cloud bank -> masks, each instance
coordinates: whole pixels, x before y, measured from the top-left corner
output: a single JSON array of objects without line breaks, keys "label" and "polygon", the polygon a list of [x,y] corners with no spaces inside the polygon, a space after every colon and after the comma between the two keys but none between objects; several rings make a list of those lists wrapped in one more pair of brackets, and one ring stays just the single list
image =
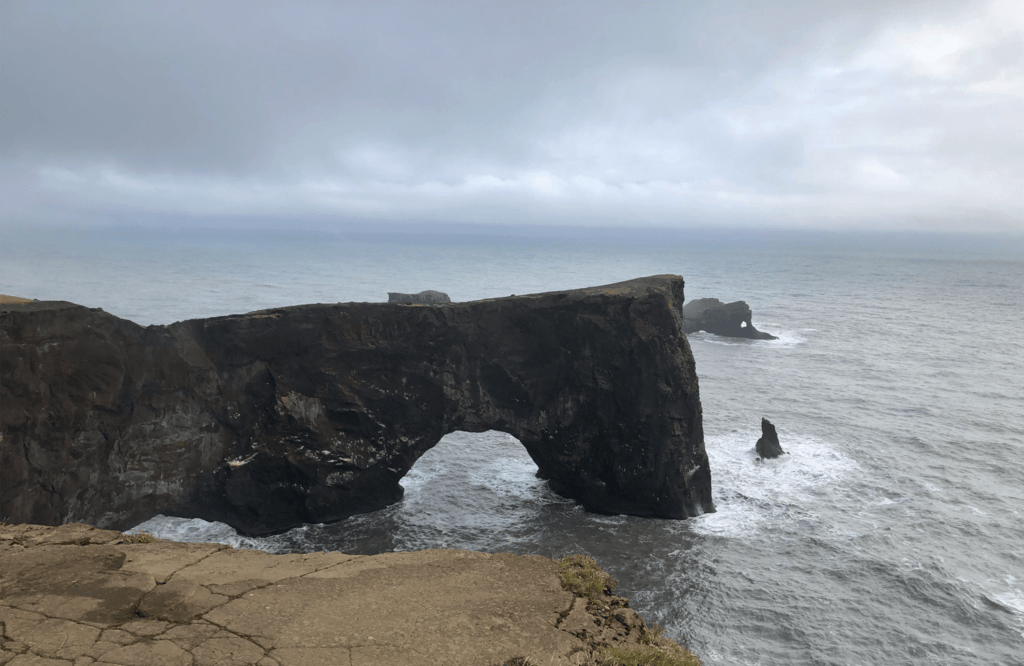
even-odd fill
[{"label": "cloud bank", "polygon": [[943,231],[1019,231],[1024,229],[1024,21],[1016,2],[715,2],[467,2],[297,3],[245,2],[45,2],[9,0],[0,7],[0,80],[5,118],[0,124],[0,215],[5,223],[72,224],[174,217],[293,219],[531,224],[929,229]]}]

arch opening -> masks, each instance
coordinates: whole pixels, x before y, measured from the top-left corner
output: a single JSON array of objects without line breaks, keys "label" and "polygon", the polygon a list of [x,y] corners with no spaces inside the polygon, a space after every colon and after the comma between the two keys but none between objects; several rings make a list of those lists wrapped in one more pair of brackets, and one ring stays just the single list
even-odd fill
[{"label": "arch opening", "polygon": [[555,494],[538,474],[538,467],[520,441],[510,434],[496,430],[473,432],[456,430],[446,435],[416,461],[400,482],[405,492],[402,500],[393,507],[404,525],[397,539],[410,539],[418,547],[447,547],[492,550],[496,539],[519,537],[533,529],[551,512],[576,507],[575,502]]},{"label": "arch opening", "polygon": [[299,550],[307,543],[352,554],[367,555],[393,551],[411,551],[435,548],[463,549],[490,552],[530,552],[522,545],[540,543],[553,525],[566,525],[566,514],[582,511],[576,501],[556,495],[545,480],[537,477],[538,467],[520,441],[510,434],[495,430],[473,432],[456,430],[443,437],[416,460],[399,482],[404,491],[402,499],[379,510],[354,515],[336,522],[300,527],[286,535],[294,550]]}]

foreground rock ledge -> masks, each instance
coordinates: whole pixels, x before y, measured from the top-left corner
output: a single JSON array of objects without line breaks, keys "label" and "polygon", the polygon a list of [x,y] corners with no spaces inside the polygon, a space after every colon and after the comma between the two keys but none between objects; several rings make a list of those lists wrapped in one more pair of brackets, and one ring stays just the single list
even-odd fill
[{"label": "foreground rock ledge", "polygon": [[125,534],[69,523],[58,528],[29,525],[0,526],[0,665],[85,666],[92,663],[149,666],[257,665],[262,666],[498,665],[515,656],[546,666],[593,663],[594,652],[602,647],[635,643],[643,637],[644,621],[616,596],[603,614],[590,614],[586,602],[561,588],[557,564],[543,557],[442,550],[362,556],[328,553],[276,555],[213,544],[186,544],[162,541],[133,544]]},{"label": "foreground rock ledge", "polygon": [[433,306],[368,303],[299,306],[145,328],[98,310],[58,301],[0,304],[0,520],[57,525],[72,521],[125,530],[159,513],[223,521],[245,534],[260,535],[383,508],[403,496],[399,481],[421,455],[451,431],[501,430],[518,437],[554,491],[598,512],[681,518],[713,510],[697,380],[690,348],[682,328],[683,278],[659,275],[601,287]]}]

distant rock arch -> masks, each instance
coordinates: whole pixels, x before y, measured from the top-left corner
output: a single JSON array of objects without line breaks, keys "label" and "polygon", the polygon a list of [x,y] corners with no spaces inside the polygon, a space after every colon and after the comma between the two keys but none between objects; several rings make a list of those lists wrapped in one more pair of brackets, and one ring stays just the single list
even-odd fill
[{"label": "distant rock arch", "polygon": [[766,340],[776,340],[776,336],[757,330],[752,323],[752,309],[743,301],[724,303],[714,298],[693,299],[683,307],[684,327],[685,334],[695,333],[702,330],[719,336]]}]

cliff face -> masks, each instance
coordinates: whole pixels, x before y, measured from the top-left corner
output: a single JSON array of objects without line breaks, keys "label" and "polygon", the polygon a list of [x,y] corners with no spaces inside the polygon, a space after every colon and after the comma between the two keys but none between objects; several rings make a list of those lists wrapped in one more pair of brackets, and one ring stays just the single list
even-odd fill
[{"label": "cliff face", "polygon": [[713,510],[696,373],[682,325],[683,279],[676,276],[658,276],[595,288],[426,307],[391,304],[307,305],[145,328],[100,311],[62,302],[0,305],[0,517],[10,522],[60,523],[74,520],[123,529],[159,513],[224,521],[245,534],[267,534],[307,522],[325,522],[384,507],[402,497],[399,481],[421,455],[449,431],[498,429],[518,437],[554,490],[595,511],[678,518]]}]

